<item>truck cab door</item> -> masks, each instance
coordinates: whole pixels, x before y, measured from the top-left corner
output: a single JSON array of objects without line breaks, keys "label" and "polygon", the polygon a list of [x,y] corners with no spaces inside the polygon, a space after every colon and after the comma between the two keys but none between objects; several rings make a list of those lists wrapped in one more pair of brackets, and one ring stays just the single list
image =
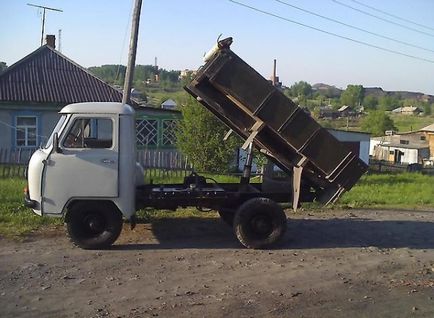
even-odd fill
[{"label": "truck cab door", "polygon": [[117,135],[119,123],[118,116],[98,115],[90,115],[74,114],[70,119],[59,139],[57,151],[52,151],[45,162],[42,184],[42,214],[60,214],[68,201],[74,198],[111,198],[118,197],[119,148]]}]

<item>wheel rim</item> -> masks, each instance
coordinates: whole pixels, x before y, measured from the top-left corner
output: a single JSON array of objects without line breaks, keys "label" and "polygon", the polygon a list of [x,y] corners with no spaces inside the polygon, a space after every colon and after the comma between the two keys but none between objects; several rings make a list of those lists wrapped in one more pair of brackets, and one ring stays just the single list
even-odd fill
[{"label": "wheel rim", "polygon": [[268,215],[260,214],[253,217],[250,223],[251,229],[255,234],[261,237],[266,237],[271,234],[273,229],[273,225],[272,218],[271,219]]},{"label": "wheel rim", "polygon": [[95,213],[89,213],[84,217],[83,222],[83,230],[86,235],[91,236],[97,236],[104,232],[106,229],[106,223],[105,219],[101,214]]}]

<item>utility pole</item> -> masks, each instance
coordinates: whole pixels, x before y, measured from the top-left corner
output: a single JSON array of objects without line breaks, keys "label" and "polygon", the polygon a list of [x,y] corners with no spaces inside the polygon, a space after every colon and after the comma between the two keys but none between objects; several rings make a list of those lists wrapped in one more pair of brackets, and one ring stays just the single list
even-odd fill
[{"label": "utility pole", "polygon": [[43,45],[44,35],[45,24],[45,20],[46,10],[56,11],[61,12],[63,12],[63,10],[38,5],[27,3],[28,6],[31,6],[36,7],[42,9],[43,9],[42,27],[41,34],[41,46]]},{"label": "utility pole", "polygon": [[142,0],[135,0],[135,5],[133,13],[132,25],[130,42],[129,51],[128,61],[125,78],[122,103],[125,104],[129,103],[130,99],[132,82],[134,73],[136,55],[138,38],[139,25]]}]

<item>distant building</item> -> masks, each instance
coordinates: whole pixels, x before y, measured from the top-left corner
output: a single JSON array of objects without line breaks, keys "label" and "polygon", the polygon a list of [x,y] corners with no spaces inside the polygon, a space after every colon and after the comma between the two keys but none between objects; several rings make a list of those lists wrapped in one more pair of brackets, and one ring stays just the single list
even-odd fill
[{"label": "distant building", "polygon": [[197,71],[196,70],[192,70],[187,69],[180,71],[179,79],[181,80],[188,77],[194,77],[196,75]]},{"label": "distant building", "polygon": [[417,163],[421,164],[430,159],[430,149],[426,132],[421,131],[402,134],[395,134],[371,138],[370,155],[373,159],[386,161],[401,164],[410,164]]},{"label": "distant building", "polygon": [[173,99],[169,99],[165,101],[161,104],[161,108],[163,109],[174,110],[177,108],[177,104]]},{"label": "distant building", "polygon": [[[122,89],[117,89],[101,80],[79,65],[55,50],[54,36],[51,40],[14,64],[0,74],[0,149],[26,149],[30,151],[46,141],[59,117],[58,112],[68,104],[82,102],[122,102]],[[132,99],[131,104],[136,110],[136,141],[139,149],[175,150],[176,132],[177,124],[182,117],[180,111],[146,107],[141,107]],[[135,96],[134,89],[131,96]]]},{"label": "distant building", "polygon": [[355,154],[363,161],[368,164],[369,162],[370,137],[369,133],[353,131],[349,131],[333,129],[326,129],[331,134],[337,139],[346,145]]},{"label": "distant building", "polygon": [[397,108],[392,110],[392,113],[406,115],[416,115],[422,112],[422,110],[417,107],[411,106],[407,106],[405,107],[399,107]]},{"label": "distant building", "polygon": [[419,132],[423,133],[428,143],[430,153],[429,162],[430,160],[430,165],[433,165],[434,163],[434,122],[433,124],[426,126],[419,130]]},{"label": "distant building", "polygon": [[130,95],[132,99],[133,98],[138,100],[142,100],[143,98],[143,97],[142,93],[138,90],[134,88],[132,88],[131,91]]},{"label": "distant building", "polygon": [[122,102],[122,92],[104,82],[79,65],[62,54],[55,49],[55,39],[53,35],[47,35],[47,44],[40,47],[12,65],[0,74],[0,148],[34,148],[45,142],[59,118],[58,111],[67,104],[81,102]]},{"label": "distant building", "polygon": [[331,106],[321,106],[319,112],[319,118],[326,119],[335,119],[340,117],[340,115],[339,111],[334,110]]}]

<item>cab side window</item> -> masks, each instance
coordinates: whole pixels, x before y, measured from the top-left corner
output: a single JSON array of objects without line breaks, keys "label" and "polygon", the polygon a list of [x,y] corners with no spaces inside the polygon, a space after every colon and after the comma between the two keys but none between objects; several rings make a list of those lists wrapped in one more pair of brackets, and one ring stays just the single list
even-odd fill
[{"label": "cab side window", "polygon": [[113,124],[111,119],[103,118],[77,118],[74,122],[65,139],[62,145],[66,148],[112,148],[113,128]]}]

